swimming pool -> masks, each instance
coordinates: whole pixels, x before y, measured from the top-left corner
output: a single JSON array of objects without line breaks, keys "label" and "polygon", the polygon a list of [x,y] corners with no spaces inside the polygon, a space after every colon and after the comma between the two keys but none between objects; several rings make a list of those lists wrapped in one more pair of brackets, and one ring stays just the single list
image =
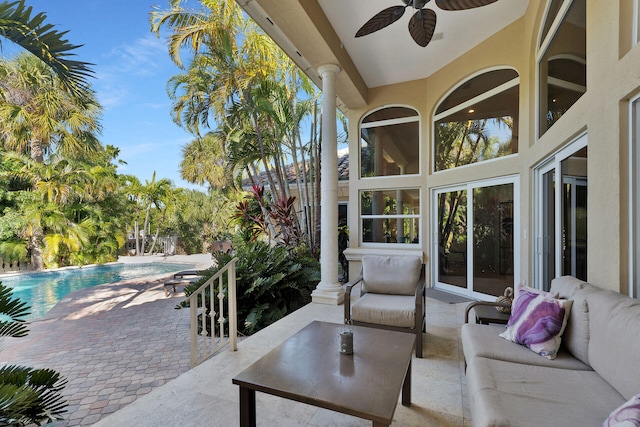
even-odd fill
[{"label": "swimming pool", "polygon": [[0,282],[7,286],[13,288],[13,296],[30,305],[30,316],[26,319],[31,320],[41,317],[58,303],[62,298],[68,294],[85,288],[107,283],[113,283],[121,281],[194,268],[193,264],[161,263],[144,263],[140,264],[118,263],[98,266],[94,266],[65,270],[30,273],[13,276],[0,277]]}]

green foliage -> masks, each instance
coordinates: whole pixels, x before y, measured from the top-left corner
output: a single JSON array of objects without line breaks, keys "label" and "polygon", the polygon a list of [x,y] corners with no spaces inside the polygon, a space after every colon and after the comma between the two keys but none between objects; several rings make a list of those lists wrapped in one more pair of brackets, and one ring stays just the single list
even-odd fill
[{"label": "green foliage", "polygon": [[[63,400],[61,392],[68,382],[57,372],[50,369],[35,369],[27,367],[14,365],[0,366],[0,425],[7,426],[24,426],[32,424],[40,425],[62,419],[61,416],[66,410],[67,403]],[[29,313],[28,306],[12,295],[12,289],[0,283],[0,337],[25,337],[29,331],[24,319]]]},{"label": "green foliage", "polygon": [[4,286],[0,283],[0,313],[3,317],[0,317],[0,338],[5,336],[17,338],[27,336],[28,330],[24,319],[29,313],[29,309],[25,303],[13,297],[11,288]]},{"label": "green foliage", "polygon": [[306,248],[290,249],[282,247],[272,247],[261,241],[244,242],[234,241],[235,253],[230,254],[219,252],[214,254],[216,265],[203,274],[204,278],[197,283],[184,287],[187,297],[210,277],[235,257],[239,257],[236,267],[237,285],[237,299],[239,332],[248,335],[254,333],[273,323],[310,302],[312,291],[320,280],[319,263],[311,256]]},{"label": "green foliage", "polygon": [[46,23],[47,16],[42,12],[32,16],[32,7],[25,7],[25,2],[23,0],[14,2],[0,1],[0,36],[19,45],[37,57],[53,70],[71,92],[77,95],[82,95],[83,90],[88,86],[87,78],[92,77],[94,73],[90,63],[69,59],[76,54],[71,52],[81,46],[71,44],[64,37],[67,31],[60,32],[54,29],[53,25]]},{"label": "green foliage", "polygon": [[187,254],[209,252],[211,242],[218,240],[229,240],[231,226],[230,221],[235,202],[233,195],[224,191],[212,189],[208,193],[192,190],[184,190],[177,199],[176,206],[172,211],[163,234],[179,233],[178,252]]},{"label": "green foliage", "polygon": [[56,371],[48,369],[34,369],[20,366],[11,365],[0,368],[0,424],[8,426],[22,426],[34,423],[40,425],[61,419],[61,415],[66,411],[66,404],[62,398],[60,393],[64,388],[67,382]]}]

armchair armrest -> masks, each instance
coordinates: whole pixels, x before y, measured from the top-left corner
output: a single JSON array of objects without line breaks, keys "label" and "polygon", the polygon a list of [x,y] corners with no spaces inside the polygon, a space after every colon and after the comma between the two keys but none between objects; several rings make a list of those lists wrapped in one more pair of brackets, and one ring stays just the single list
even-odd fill
[{"label": "armchair armrest", "polygon": [[470,310],[477,306],[484,306],[503,307],[507,308],[511,307],[511,304],[499,302],[483,301],[474,301],[467,306],[465,310],[465,324],[468,323]]},{"label": "armchair armrest", "polygon": [[351,292],[354,286],[363,280],[362,272],[355,280],[344,285],[345,289],[344,302],[344,318],[345,324],[351,320],[350,307]]},{"label": "armchair armrest", "polygon": [[425,314],[426,308],[425,297],[426,293],[425,266],[424,263],[421,268],[421,272],[419,281],[416,287],[415,296],[416,318],[416,324],[415,326],[416,330],[423,330],[425,326]]}]

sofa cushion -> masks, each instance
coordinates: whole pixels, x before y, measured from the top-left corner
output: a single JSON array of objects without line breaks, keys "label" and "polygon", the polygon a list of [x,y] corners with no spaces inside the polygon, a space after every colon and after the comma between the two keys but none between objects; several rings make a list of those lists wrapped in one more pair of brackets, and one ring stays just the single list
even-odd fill
[{"label": "sofa cushion", "polygon": [[588,352],[589,365],[596,371],[628,400],[637,393],[640,386],[640,340],[637,335],[640,330],[640,300],[627,297],[612,291],[593,292],[586,297],[589,311],[589,328],[590,334]]},{"label": "sofa cushion", "polygon": [[552,367],[561,369],[592,370],[589,366],[574,358],[568,351],[561,347],[555,359],[551,360],[542,357],[525,347],[506,340],[498,335],[505,330],[505,326],[485,325],[470,323],[462,325],[461,334],[461,338],[465,359],[468,361],[475,357],[482,357],[511,362]]},{"label": "sofa cushion", "polygon": [[573,302],[565,330],[562,336],[562,345],[575,357],[589,366],[588,350],[589,342],[589,310],[586,298],[590,293],[598,292],[602,292],[602,289],[596,287],[583,282],[585,286],[580,288],[570,297]]},{"label": "sofa cushion", "polygon": [[561,337],[565,327],[572,301],[552,298],[547,294],[542,294],[525,290],[521,290],[513,301],[512,313],[505,331],[499,335],[510,341],[525,345],[534,352],[549,359],[554,359],[560,347]]},{"label": "sofa cushion", "polygon": [[354,321],[358,322],[362,322],[400,327],[411,328],[415,326],[415,296],[397,295],[383,295],[371,293],[367,293],[356,301],[351,308],[352,312],[351,316]]},{"label": "sofa cushion", "polygon": [[640,393],[639,393],[619,407],[614,410],[600,427],[633,427],[640,426]]},{"label": "sofa cushion", "polygon": [[403,295],[415,295],[416,288],[420,277],[422,265],[422,260],[416,256],[381,256],[367,255],[362,258],[362,293],[373,293]]},{"label": "sofa cushion", "polygon": [[470,360],[467,370],[467,386],[474,427],[495,427],[586,426],[597,425],[609,415],[613,409],[624,403],[625,399],[594,371],[559,369],[542,366],[528,365],[478,357]]},{"label": "sofa cushion", "polygon": [[551,283],[550,292],[558,295],[558,298],[571,299],[578,290],[583,288],[588,285],[587,282],[585,282],[572,276],[563,276],[558,278],[554,278]]}]

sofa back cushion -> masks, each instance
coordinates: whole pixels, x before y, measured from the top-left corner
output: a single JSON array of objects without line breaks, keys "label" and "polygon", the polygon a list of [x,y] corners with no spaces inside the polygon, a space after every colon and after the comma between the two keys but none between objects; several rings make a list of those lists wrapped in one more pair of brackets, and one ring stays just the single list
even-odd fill
[{"label": "sofa back cushion", "polygon": [[596,292],[605,292],[601,289],[588,284],[583,288],[578,290],[571,298],[573,302],[572,308],[563,337],[563,345],[572,355],[585,364],[590,365],[588,353],[590,334],[589,324],[590,320],[589,315],[589,307],[587,301],[587,295]]},{"label": "sofa back cushion", "polygon": [[565,298],[573,300],[572,307],[564,334],[563,333],[562,344],[572,355],[585,364],[589,365],[588,353],[589,337],[589,311],[585,296],[590,293],[602,290],[583,281],[570,276],[564,276],[554,279],[551,283],[551,291],[555,293],[561,298]]},{"label": "sofa back cushion", "polygon": [[587,283],[581,280],[571,276],[563,276],[558,278],[553,279],[551,283],[550,292],[557,295],[557,298],[571,299],[575,293],[577,291],[588,285]]},{"label": "sofa back cushion", "polygon": [[640,340],[637,335],[640,330],[640,300],[630,298],[612,291],[592,292],[586,296],[589,313],[589,329],[590,333],[588,353],[589,363],[596,372],[626,399],[631,399],[640,389]]},{"label": "sofa back cushion", "polygon": [[392,294],[395,295],[415,295],[417,285],[420,278],[422,266],[422,260],[416,256],[383,256],[367,255],[362,258],[362,273],[363,277],[362,286],[362,292],[367,293]]}]

